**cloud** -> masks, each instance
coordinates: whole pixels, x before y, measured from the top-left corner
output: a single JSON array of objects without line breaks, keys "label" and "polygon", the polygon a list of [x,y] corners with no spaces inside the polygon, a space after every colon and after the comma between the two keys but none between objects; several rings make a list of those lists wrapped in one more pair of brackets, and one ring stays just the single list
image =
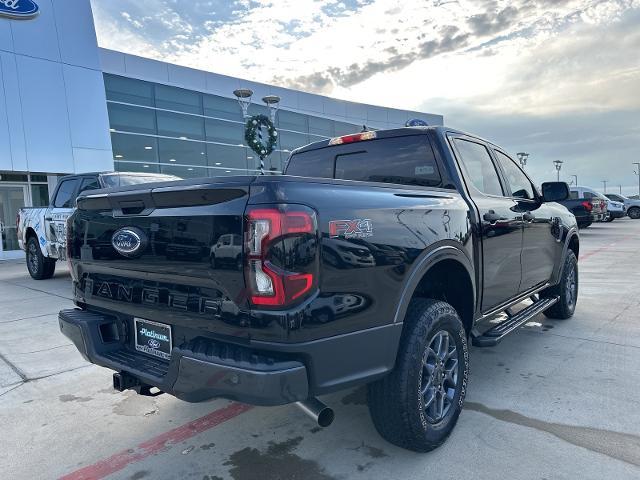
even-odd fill
[{"label": "cloud", "polygon": [[639,117],[640,101],[640,0],[426,0],[400,3],[395,0],[334,0],[323,2],[311,0],[123,0],[119,2],[92,2],[100,46],[220,73],[363,102],[443,114],[446,122],[486,136],[515,151],[530,150],[531,171],[538,179],[553,178],[552,159],[565,159],[565,168],[596,187],[604,170],[618,184],[634,183],[628,177],[628,159],[640,159]]}]

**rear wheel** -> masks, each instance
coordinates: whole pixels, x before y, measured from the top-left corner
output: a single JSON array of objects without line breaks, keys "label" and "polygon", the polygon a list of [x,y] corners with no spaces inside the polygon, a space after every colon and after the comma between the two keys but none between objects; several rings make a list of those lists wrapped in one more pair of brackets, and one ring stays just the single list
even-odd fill
[{"label": "rear wheel", "polygon": [[394,370],[384,378],[368,385],[368,405],[373,422],[380,435],[392,444],[418,452],[427,452],[439,446],[447,439],[454,427],[461,411],[466,392],[469,367],[466,332],[456,311],[446,302],[427,299],[418,299],[411,302],[405,321],[403,333]]},{"label": "rear wheel", "polygon": [[573,251],[569,250],[565,258],[560,281],[557,285],[548,289],[543,292],[542,296],[547,298],[554,296],[559,296],[558,302],[544,312],[546,317],[556,319],[567,319],[572,317],[576,308],[578,293],[578,268],[577,259]]},{"label": "rear wheel", "polygon": [[31,236],[27,241],[26,258],[27,267],[30,274],[33,279],[38,280],[48,279],[52,277],[55,271],[55,266],[56,260],[44,257],[42,254],[37,238],[35,236]]},{"label": "rear wheel", "polygon": [[640,218],[640,207],[631,207],[628,211],[628,216],[633,219],[636,219]]}]

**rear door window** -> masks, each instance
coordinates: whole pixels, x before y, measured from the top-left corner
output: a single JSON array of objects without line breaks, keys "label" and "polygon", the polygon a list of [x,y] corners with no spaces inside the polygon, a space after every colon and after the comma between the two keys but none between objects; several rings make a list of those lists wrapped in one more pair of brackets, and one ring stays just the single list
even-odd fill
[{"label": "rear door window", "polygon": [[59,208],[72,208],[74,205],[75,196],[74,195],[77,185],[78,181],[77,177],[72,179],[62,181],[59,187],[54,200],[54,207]]},{"label": "rear door window", "polygon": [[97,177],[87,177],[83,178],[82,183],[78,192],[78,196],[83,192],[89,190],[94,190],[99,189],[102,187],[100,185]]},{"label": "rear door window", "polygon": [[410,185],[430,186],[439,187],[442,183],[440,171],[428,138],[424,135],[413,135],[411,136],[393,137],[352,143],[344,145],[329,147],[293,155],[286,170],[286,175],[311,176],[329,178]]},{"label": "rear door window", "polygon": [[461,158],[461,162],[466,172],[466,177],[469,178],[474,188],[483,194],[498,196],[504,196],[498,173],[489,153],[487,149],[484,145],[474,142],[458,138],[455,138],[454,142]]}]

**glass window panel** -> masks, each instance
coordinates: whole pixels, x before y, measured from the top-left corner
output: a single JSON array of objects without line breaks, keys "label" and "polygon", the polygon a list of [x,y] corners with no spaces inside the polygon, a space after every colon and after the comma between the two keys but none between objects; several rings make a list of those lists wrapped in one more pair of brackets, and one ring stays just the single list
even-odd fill
[{"label": "glass window panel", "polygon": [[4,173],[0,172],[0,181],[15,182],[27,182],[29,177],[25,174],[16,174]]},{"label": "glass window panel", "polygon": [[167,139],[159,138],[159,155],[161,163],[181,165],[207,165],[206,144],[201,142]]},{"label": "glass window panel", "polygon": [[289,160],[286,170],[286,175],[309,177],[333,178],[334,168],[334,157],[333,148],[327,149],[317,149],[293,155]]},{"label": "glass window panel", "polygon": [[332,137],[335,135],[334,130],[334,122],[328,119],[310,116],[308,119],[309,123],[309,133],[318,135],[326,137]]},{"label": "glass window panel", "polygon": [[32,199],[32,203],[34,207],[44,207],[49,205],[49,200],[48,185],[31,185]]},{"label": "glass window panel", "polygon": [[480,192],[491,195],[502,196],[503,192],[496,168],[485,146],[477,143],[460,139],[455,139],[454,141],[459,152],[462,162],[461,162],[473,186]]},{"label": "glass window panel", "polygon": [[282,150],[288,150],[290,151],[294,149],[307,144],[310,143],[309,135],[305,134],[289,132],[280,130],[278,133],[280,148]]},{"label": "glass window panel", "polygon": [[533,200],[535,198],[532,185],[526,176],[515,163],[512,159],[498,151],[494,151],[499,162],[502,167],[510,187],[512,196],[514,197]]},{"label": "glass window panel", "polygon": [[136,161],[154,163],[158,163],[158,146],[157,139],[153,137],[141,135],[135,135],[119,133],[111,133],[113,155],[116,161]]},{"label": "glass window panel", "polygon": [[78,196],[83,192],[89,190],[93,190],[100,189],[101,187],[97,177],[85,177],[83,179],[77,194]]},{"label": "glass window panel", "polygon": [[309,131],[308,117],[305,115],[285,110],[280,110],[277,115],[278,123],[279,128],[284,129],[305,133]]},{"label": "glass window panel", "polygon": [[153,84],[147,82],[113,75],[105,74],[104,77],[106,94],[107,100],[111,100],[140,105],[153,106]]},{"label": "glass window panel", "polygon": [[331,149],[320,149],[319,152],[332,151],[336,154],[335,163],[335,178],[354,180],[428,186],[440,186],[441,180],[438,167],[432,149],[426,136],[410,136],[386,138],[367,142],[355,143]]},{"label": "glass window panel", "polygon": [[357,133],[362,131],[362,125],[357,125],[341,122],[334,122],[335,136],[340,136],[350,134]]},{"label": "glass window panel", "polygon": [[159,108],[179,111],[197,114],[202,114],[202,96],[200,93],[179,88],[162,85],[156,85],[155,89],[156,107]]},{"label": "glass window panel", "polygon": [[[265,172],[281,172],[282,168],[282,157],[283,154],[286,159],[288,154],[284,154],[276,149],[273,153],[264,159],[265,168]],[[260,158],[252,152],[250,151],[247,157],[247,167],[249,170],[248,174],[253,174],[259,170],[260,166]]]},{"label": "glass window panel", "polygon": [[250,116],[259,115],[264,115],[270,118],[270,112],[266,105],[255,104],[251,104],[249,108],[248,113]]},{"label": "glass window panel", "polygon": [[110,128],[115,130],[139,133],[156,134],[155,117],[155,111],[151,109],[110,103],[108,103],[108,109]]},{"label": "glass window panel", "polygon": [[200,117],[169,112],[157,111],[158,134],[161,135],[185,139],[191,139],[204,140],[204,119]]},{"label": "glass window panel", "polygon": [[244,136],[244,129],[242,124],[224,121],[223,120],[205,119],[206,140],[237,145],[245,143]]},{"label": "glass window panel", "polygon": [[242,121],[242,112],[237,100],[211,95],[204,95],[203,99],[204,115],[212,117],[227,119],[231,120]]},{"label": "glass window panel", "polygon": [[74,204],[75,196],[73,195],[77,187],[78,179],[74,178],[75,179],[66,180],[62,181],[58,189],[54,203],[54,207],[59,208],[71,208]]},{"label": "glass window panel", "polygon": [[31,174],[31,181],[34,182],[42,182],[46,183],[47,181],[47,175],[45,174]]},{"label": "glass window panel", "polygon": [[[236,174],[243,174],[247,168],[247,150],[245,147],[231,146],[212,144],[207,144],[208,166],[220,169],[229,168],[240,169],[243,171],[236,171]],[[249,152],[249,156],[253,156],[253,152]]]},{"label": "glass window panel", "polygon": [[161,173],[166,174],[174,175],[183,178],[207,177],[208,176],[207,168],[203,167],[193,167],[177,165],[161,165]]},{"label": "glass window panel", "polygon": [[115,161],[115,170],[122,172],[135,172],[156,173],[160,173],[158,164],[148,163],[141,163],[129,162]]},{"label": "glass window panel", "polygon": [[[283,159],[286,160],[289,154],[276,150],[269,157],[265,158],[265,171],[276,172],[281,172],[282,170]],[[256,155],[254,159],[249,160],[249,168],[255,168],[257,171],[259,168],[259,159]]]}]

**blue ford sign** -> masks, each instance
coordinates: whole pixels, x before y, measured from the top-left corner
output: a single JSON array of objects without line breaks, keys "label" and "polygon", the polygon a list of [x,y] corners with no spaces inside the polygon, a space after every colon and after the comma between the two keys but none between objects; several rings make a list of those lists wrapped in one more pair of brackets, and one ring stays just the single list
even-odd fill
[{"label": "blue ford sign", "polygon": [[32,0],[0,0],[0,16],[2,16],[17,19],[26,19],[31,18],[38,14],[39,8],[37,4]]}]

